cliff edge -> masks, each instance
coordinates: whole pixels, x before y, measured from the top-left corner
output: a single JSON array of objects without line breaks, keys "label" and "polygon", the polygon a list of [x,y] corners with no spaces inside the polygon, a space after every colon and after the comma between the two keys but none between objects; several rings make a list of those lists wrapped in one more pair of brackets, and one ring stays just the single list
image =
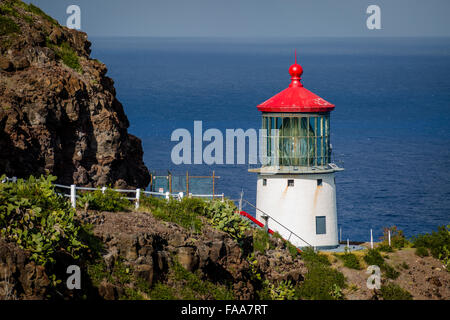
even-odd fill
[{"label": "cliff edge", "polygon": [[2,0],[0,4],[0,172],[11,176],[26,177],[30,175],[51,174],[57,176],[60,183],[88,186],[113,185],[117,187],[145,187],[149,182],[149,173],[143,162],[143,152],[140,139],[128,133],[129,123],[121,103],[117,100],[113,80],[106,76],[107,69],[104,64],[90,57],[90,45],[86,33],[65,28],[32,4],[28,5],[18,0]]}]

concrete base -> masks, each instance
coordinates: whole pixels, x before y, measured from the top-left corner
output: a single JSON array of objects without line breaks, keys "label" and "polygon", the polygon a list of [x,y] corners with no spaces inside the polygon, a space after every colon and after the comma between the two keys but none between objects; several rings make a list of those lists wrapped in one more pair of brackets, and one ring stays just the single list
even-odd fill
[{"label": "concrete base", "polygon": [[[280,233],[282,237],[288,240],[298,247],[302,247],[310,245],[317,247],[335,247],[339,246],[336,207],[336,192],[334,172],[323,172],[314,174],[258,174],[257,187],[257,202],[256,207],[273,218],[268,221],[269,228]],[[262,212],[256,210],[256,218],[260,221],[264,221]]]}]

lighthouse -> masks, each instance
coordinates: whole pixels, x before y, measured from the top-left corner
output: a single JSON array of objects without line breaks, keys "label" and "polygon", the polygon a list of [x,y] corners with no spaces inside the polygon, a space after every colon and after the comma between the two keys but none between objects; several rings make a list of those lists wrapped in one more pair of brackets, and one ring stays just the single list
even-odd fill
[{"label": "lighthouse", "polygon": [[248,170],[257,173],[257,187],[256,218],[260,221],[265,221],[268,227],[298,247],[313,246],[319,249],[330,249],[339,246],[336,201],[336,186],[335,173],[344,169],[331,162],[330,123],[330,114],[335,106],[303,87],[301,80],[303,69],[296,61],[289,69],[291,80],[289,87],[257,106],[258,110],[262,112],[262,128],[264,133],[261,141],[262,155],[262,167]]}]

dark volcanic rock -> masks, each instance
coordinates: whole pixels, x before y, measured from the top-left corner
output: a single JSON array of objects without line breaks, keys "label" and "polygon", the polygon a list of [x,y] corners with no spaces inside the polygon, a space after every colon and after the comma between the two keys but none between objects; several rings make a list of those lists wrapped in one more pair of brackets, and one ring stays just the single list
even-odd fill
[{"label": "dark volcanic rock", "polygon": [[[249,276],[250,268],[246,255],[237,242],[225,233],[217,230],[205,224],[202,234],[195,234],[175,224],[158,220],[148,213],[136,212],[113,213],[107,212],[89,212],[82,218],[86,222],[91,223],[94,227],[94,234],[100,238],[105,247],[104,261],[109,268],[113,267],[115,259],[124,258],[126,263],[133,267],[134,274],[144,279],[150,284],[165,280],[175,259],[188,271],[201,273],[203,278],[218,283],[228,282],[232,284],[233,290],[237,299],[253,299],[255,295],[255,289]],[[303,276],[306,272],[306,267],[300,258],[293,259],[285,248],[280,243],[266,255],[257,253],[255,257],[258,262],[263,277],[275,283],[285,280],[290,280],[295,284],[303,280]],[[103,285],[100,293],[106,300],[113,297],[113,290]],[[252,243],[251,230],[248,236]]]},{"label": "dark volcanic rock", "polygon": [[12,243],[8,243],[0,238],[0,300],[25,299],[29,300],[40,299],[44,299],[50,282],[43,266],[37,265],[33,262],[29,260],[29,253],[22,249],[17,245]]},{"label": "dark volcanic rock", "polygon": [[15,14],[0,13],[14,21],[21,31],[0,35],[0,174],[5,173],[10,176],[25,177],[29,175],[48,174],[56,175],[60,183],[90,186],[113,184],[122,187],[128,186],[139,187],[147,186],[149,179],[149,173],[142,160],[143,152],[140,139],[127,133],[129,123],[121,104],[117,99],[113,80],[106,76],[107,69],[104,64],[90,58],[90,44],[85,33],[60,26],[42,15],[29,12],[17,1],[0,1],[9,4]]}]

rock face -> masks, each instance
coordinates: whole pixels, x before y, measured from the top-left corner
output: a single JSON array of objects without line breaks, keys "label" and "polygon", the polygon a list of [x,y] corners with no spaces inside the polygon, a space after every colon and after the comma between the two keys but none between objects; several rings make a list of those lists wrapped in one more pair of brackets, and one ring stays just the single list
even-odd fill
[{"label": "rock face", "polygon": [[149,182],[149,173],[142,160],[143,152],[140,139],[126,132],[129,124],[121,103],[117,100],[113,80],[106,76],[107,69],[104,64],[90,58],[90,44],[85,33],[63,27],[40,11],[32,10],[25,4],[17,0],[1,1],[3,7],[0,34],[0,174],[5,173],[9,176],[25,177],[29,175],[50,174],[57,175],[59,183],[89,186],[100,186],[112,184],[118,187],[145,187]]},{"label": "rock face", "polygon": [[[175,260],[188,271],[201,273],[204,278],[217,283],[227,282],[233,284],[233,291],[236,299],[254,299],[256,290],[249,275],[250,266],[247,257],[253,250],[252,232],[250,232],[241,249],[238,243],[225,233],[206,225],[201,234],[194,234],[176,224],[157,220],[151,214],[136,212],[116,213],[100,212],[93,212],[84,216],[83,220],[94,226],[94,234],[101,239],[105,249],[105,254],[103,258],[108,268],[112,268],[116,259],[124,259],[127,264],[131,266],[137,276],[146,280],[150,285],[158,281],[165,281],[170,267]],[[275,284],[285,280],[290,280],[295,284],[303,280],[303,276],[307,271],[303,261],[299,258],[293,259],[282,243],[281,239],[275,239],[274,249],[264,254],[257,253],[255,256],[263,276]],[[103,283],[99,289],[99,294],[106,299],[114,299],[117,295],[118,288],[114,288],[111,284]]]},{"label": "rock face", "polygon": [[27,299],[27,300],[44,299],[46,295],[47,289],[50,282],[43,266],[39,266],[29,260],[30,253],[19,248],[16,244],[8,243],[0,239],[0,300]]}]

